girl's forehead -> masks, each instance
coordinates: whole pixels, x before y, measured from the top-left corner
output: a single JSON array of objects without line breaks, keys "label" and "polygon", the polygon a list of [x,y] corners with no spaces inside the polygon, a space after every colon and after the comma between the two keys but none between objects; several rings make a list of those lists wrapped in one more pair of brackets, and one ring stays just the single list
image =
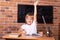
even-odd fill
[{"label": "girl's forehead", "polygon": [[30,16],[26,17],[29,18],[33,18]]}]

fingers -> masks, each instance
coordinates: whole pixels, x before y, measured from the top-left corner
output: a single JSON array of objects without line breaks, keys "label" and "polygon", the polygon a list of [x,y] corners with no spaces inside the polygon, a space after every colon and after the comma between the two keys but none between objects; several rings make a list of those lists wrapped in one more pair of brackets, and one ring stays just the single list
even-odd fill
[{"label": "fingers", "polygon": [[38,0],[33,4],[36,5],[38,4]]},{"label": "fingers", "polygon": [[39,2],[37,1],[34,3],[37,4]]}]

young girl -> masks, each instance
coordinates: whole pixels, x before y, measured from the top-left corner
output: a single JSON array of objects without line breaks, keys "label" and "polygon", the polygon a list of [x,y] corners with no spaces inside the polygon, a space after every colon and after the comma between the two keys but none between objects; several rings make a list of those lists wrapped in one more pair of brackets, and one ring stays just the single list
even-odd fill
[{"label": "young girl", "polygon": [[34,4],[34,16],[32,13],[28,13],[25,18],[26,23],[21,26],[22,31],[25,32],[25,36],[26,35],[29,34],[27,35],[37,34],[37,26],[36,28],[37,24],[36,17],[37,19],[36,15],[37,17],[37,7],[36,7],[38,2],[37,0]]}]

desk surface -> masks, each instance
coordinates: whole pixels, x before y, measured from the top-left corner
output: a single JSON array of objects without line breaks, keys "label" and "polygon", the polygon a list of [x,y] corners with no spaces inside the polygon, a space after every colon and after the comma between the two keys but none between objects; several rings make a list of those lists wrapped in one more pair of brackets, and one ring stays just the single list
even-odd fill
[{"label": "desk surface", "polygon": [[55,40],[55,38],[54,37],[50,37],[42,36],[44,37],[32,36],[27,36],[15,37],[10,37],[7,35],[6,35],[1,38],[8,39],[29,39],[40,40]]}]

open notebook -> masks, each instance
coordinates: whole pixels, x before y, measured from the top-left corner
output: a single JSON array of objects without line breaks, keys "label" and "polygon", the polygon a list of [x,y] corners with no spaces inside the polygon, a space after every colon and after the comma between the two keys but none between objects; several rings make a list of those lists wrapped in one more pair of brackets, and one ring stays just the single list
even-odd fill
[{"label": "open notebook", "polygon": [[19,34],[17,33],[12,33],[8,35],[10,36],[8,37],[14,37],[16,38],[22,35]]},{"label": "open notebook", "polygon": [[[16,38],[21,36],[23,36],[17,33],[12,33],[8,34],[10,36],[8,37],[12,37]],[[34,36],[41,37],[43,35],[39,34],[33,34],[31,35],[27,34],[24,36]]]},{"label": "open notebook", "polygon": [[40,34],[31,34],[33,35],[26,34],[26,36],[39,36],[39,37],[43,35]]}]

